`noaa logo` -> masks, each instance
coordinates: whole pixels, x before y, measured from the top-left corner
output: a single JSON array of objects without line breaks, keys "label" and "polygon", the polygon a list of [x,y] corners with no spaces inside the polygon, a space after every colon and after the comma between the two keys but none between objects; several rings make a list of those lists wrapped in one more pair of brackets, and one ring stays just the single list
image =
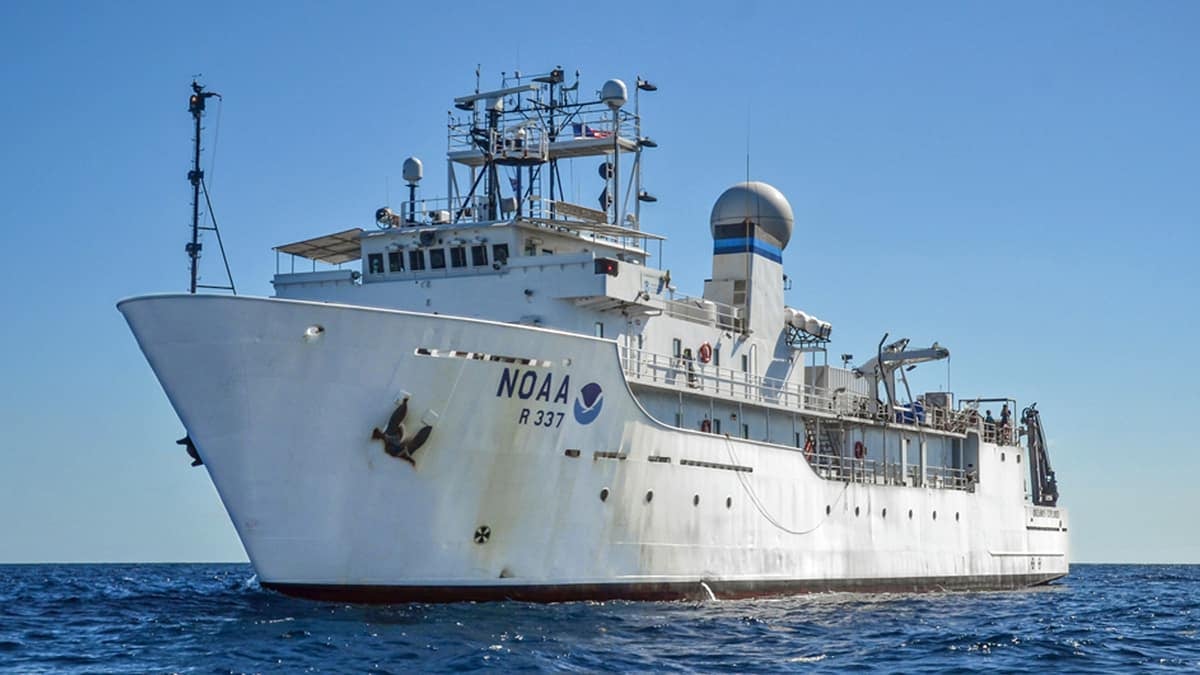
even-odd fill
[{"label": "noaa logo", "polygon": [[601,411],[603,404],[602,387],[593,381],[583,386],[579,396],[575,399],[573,412],[576,420],[580,425],[587,425],[594,421]]}]

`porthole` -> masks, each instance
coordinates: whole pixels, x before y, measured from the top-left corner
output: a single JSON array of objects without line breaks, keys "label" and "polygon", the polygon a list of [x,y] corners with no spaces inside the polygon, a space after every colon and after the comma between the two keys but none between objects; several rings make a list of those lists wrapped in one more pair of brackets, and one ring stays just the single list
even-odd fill
[{"label": "porthole", "polygon": [[652,500],[654,495],[652,490],[648,490],[645,496],[645,501],[649,504]]},{"label": "porthole", "polygon": [[600,499],[602,502],[606,501],[609,495],[609,488],[602,488],[599,494]]},{"label": "porthole", "polygon": [[700,498],[698,494],[693,495],[693,505],[697,507],[700,501]]},{"label": "porthole", "polygon": [[1015,460],[1017,463],[1021,463],[1021,454],[1020,456],[1019,454],[1015,456]]},{"label": "porthole", "polygon": [[960,520],[960,513],[958,512],[955,513],[955,518],[956,522],[959,522]]},{"label": "porthole", "polygon": [[860,514],[860,508],[856,506],[855,509],[855,515],[857,518]]},{"label": "porthole", "polygon": [[914,514],[912,509],[911,508],[908,512],[908,517],[910,520],[912,519]]},{"label": "porthole", "polygon": [[825,511],[825,512],[827,516],[831,514],[831,506],[829,505],[827,505]]},{"label": "porthole", "polygon": [[881,517],[886,518],[887,514],[887,511],[886,507],[882,509],[881,513]]},{"label": "porthole", "polygon": [[1006,459],[1006,454],[1002,452],[1000,457],[1002,462],[1004,462]]},{"label": "porthole", "polygon": [[731,509],[732,505],[732,498],[727,496],[725,503],[727,508],[727,509]]},{"label": "porthole", "polygon": [[932,516],[933,520],[936,520],[937,518],[937,512],[936,510],[932,512]]}]

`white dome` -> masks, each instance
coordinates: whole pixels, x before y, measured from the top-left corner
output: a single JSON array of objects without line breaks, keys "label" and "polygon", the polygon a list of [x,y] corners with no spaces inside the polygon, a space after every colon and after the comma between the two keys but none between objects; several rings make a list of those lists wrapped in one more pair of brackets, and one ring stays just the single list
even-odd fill
[{"label": "white dome", "polygon": [[715,237],[717,227],[723,225],[735,225],[749,221],[778,242],[781,248],[787,247],[792,232],[794,220],[792,208],[782,193],[771,185],[756,181],[740,183],[728,189],[719,197],[714,206],[710,218],[710,226]]}]

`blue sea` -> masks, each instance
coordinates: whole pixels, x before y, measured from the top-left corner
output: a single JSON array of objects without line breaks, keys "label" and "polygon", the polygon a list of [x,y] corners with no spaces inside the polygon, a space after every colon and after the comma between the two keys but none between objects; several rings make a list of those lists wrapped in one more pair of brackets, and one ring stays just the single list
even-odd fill
[{"label": "blue sea", "polygon": [[7,672],[173,672],[196,673],[287,672],[380,673],[491,670],[760,672],[869,670],[884,671],[1122,672],[1149,670],[1200,671],[1200,566],[1075,565],[1070,576],[1050,586],[1015,592],[866,595],[840,593],[739,601],[569,603],[546,605],[512,603],[431,605],[355,606],[290,599],[260,588],[245,564],[107,564],[99,565],[0,565],[0,670]]}]

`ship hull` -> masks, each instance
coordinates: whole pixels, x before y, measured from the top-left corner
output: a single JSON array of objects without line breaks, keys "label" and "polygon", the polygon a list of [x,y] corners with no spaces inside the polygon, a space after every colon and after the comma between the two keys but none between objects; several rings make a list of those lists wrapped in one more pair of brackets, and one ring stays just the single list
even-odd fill
[{"label": "ship hull", "polygon": [[[627,385],[615,342],[543,329],[427,314],[278,299],[204,296],[149,296],[123,301],[119,306],[202,458],[263,586],[301,597],[364,602],[487,600],[663,599],[755,596],[817,591],[908,591],[1012,588],[1045,583],[1069,572],[1065,509],[1034,509],[1024,499],[1022,465],[1002,461],[1002,449],[983,443],[978,461],[981,479],[973,491],[844,482],[818,478],[797,449],[674,428],[649,417]],[[407,410],[402,431],[388,427],[402,401]],[[404,451],[426,426],[428,438],[410,453]]]}]

